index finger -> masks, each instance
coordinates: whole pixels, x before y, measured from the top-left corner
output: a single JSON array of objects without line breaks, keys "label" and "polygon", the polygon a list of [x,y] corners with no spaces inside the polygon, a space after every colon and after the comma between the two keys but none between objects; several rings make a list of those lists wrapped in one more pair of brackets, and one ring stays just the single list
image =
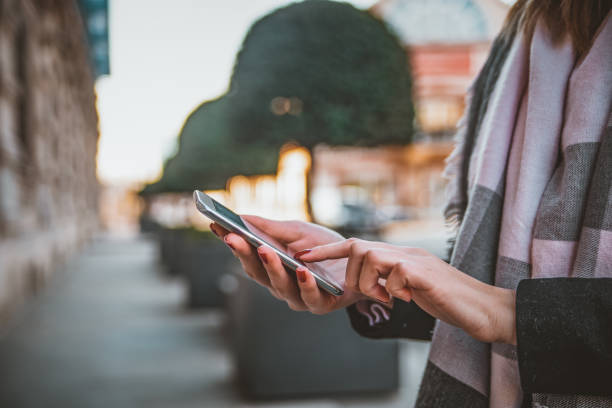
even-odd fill
[{"label": "index finger", "polygon": [[345,258],[349,256],[351,245],[355,242],[351,239],[347,239],[340,242],[323,245],[297,252],[294,256],[298,260],[306,262],[316,262],[331,259]]}]

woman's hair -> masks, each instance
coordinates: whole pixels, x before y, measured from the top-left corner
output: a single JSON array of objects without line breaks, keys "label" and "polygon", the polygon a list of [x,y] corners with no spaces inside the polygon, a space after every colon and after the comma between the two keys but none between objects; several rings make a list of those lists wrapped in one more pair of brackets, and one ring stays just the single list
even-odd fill
[{"label": "woman's hair", "polygon": [[531,37],[540,18],[548,30],[553,41],[562,41],[566,36],[570,37],[578,56],[587,52],[591,45],[594,36],[598,28],[612,7],[612,0],[518,0],[509,11],[503,31],[504,35],[509,34],[517,27],[524,32],[527,37]]}]

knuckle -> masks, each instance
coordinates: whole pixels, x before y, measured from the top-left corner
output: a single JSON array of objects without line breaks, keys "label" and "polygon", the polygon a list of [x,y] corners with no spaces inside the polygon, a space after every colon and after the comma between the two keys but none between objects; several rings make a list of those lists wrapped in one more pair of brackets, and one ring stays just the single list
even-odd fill
[{"label": "knuckle", "polygon": [[275,297],[275,298],[280,300],[281,299],[277,292],[272,288],[268,288],[268,290],[273,297]]},{"label": "knuckle", "polygon": [[376,251],[372,249],[368,249],[365,253],[365,254],[364,258],[368,261],[372,262],[377,260],[378,256]]},{"label": "knuckle", "polygon": [[397,263],[395,268],[398,274],[402,276],[405,276],[408,272],[408,266],[406,262],[402,261]]},{"label": "knuckle", "polygon": [[287,302],[290,309],[294,311],[302,311],[306,310],[305,308],[293,302]]},{"label": "knuckle", "polygon": [[357,282],[352,280],[353,279],[347,279],[345,282],[345,286],[353,290],[358,290],[359,288],[358,284]]},{"label": "knuckle", "polygon": [[288,299],[288,295],[287,292],[284,287],[275,282],[271,279],[270,283],[271,285],[271,289],[279,296],[284,299]]},{"label": "knuckle", "polygon": [[402,288],[401,287],[398,282],[394,281],[387,281],[385,287],[388,292],[393,295],[398,291]]},{"label": "knuckle", "polygon": [[243,270],[248,277],[253,278],[253,274],[254,275],[251,269],[252,268],[244,267],[243,266]]},{"label": "knuckle", "polygon": [[371,291],[370,290],[369,286],[364,283],[366,282],[360,281],[358,287],[360,292],[365,293],[363,294],[367,294]]},{"label": "knuckle", "polygon": [[290,297],[289,293],[285,290],[277,287],[276,289],[277,293],[282,299],[286,300],[290,299]]},{"label": "knuckle", "polygon": [[349,252],[353,254],[358,252],[360,248],[361,244],[360,240],[356,238],[349,238]]}]

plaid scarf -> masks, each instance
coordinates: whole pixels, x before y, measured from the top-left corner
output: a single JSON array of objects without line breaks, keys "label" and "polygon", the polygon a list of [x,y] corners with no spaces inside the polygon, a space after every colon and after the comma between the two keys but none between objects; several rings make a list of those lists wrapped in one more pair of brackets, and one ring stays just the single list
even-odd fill
[{"label": "plaid scarf", "polygon": [[[538,26],[530,41],[517,32],[514,38],[497,38],[487,62],[471,90],[470,104],[458,134],[458,146],[449,160],[446,174],[453,180],[449,186],[451,196],[447,214],[460,225],[451,260],[453,266],[488,284],[515,289],[521,279],[556,277],[612,277],[612,203],[611,176],[612,162],[612,25],[609,14],[599,29],[589,53],[577,61],[570,40],[555,46],[542,26]],[[459,328],[437,321],[428,363],[416,406],[457,407],[489,406],[494,407],[520,407],[524,400],[520,385],[516,347],[503,344],[487,344],[476,341]],[[596,405],[601,399],[563,397],[535,394],[530,397],[534,406],[566,407]]]}]

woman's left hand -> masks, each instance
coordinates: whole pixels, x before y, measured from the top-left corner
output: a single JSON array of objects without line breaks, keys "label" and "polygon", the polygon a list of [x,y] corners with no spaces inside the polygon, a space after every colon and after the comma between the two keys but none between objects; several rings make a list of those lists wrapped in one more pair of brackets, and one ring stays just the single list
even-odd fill
[{"label": "woman's left hand", "polygon": [[515,323],[515,291],[486,284],[460,271],[422,249],[403,247],[377,242],[372,242],[352,238],[340,242],[316,247],[298,254],[299,259],[306,262],[316,262],[331,259],[348,258],[345,286],[350,289],[382,302],[389,302],[393,296],[408,302],[413,300],[424,310],[433,316],[446,322],[461,328],[478,340],[485,342],[499,342],[516,344]]}]

